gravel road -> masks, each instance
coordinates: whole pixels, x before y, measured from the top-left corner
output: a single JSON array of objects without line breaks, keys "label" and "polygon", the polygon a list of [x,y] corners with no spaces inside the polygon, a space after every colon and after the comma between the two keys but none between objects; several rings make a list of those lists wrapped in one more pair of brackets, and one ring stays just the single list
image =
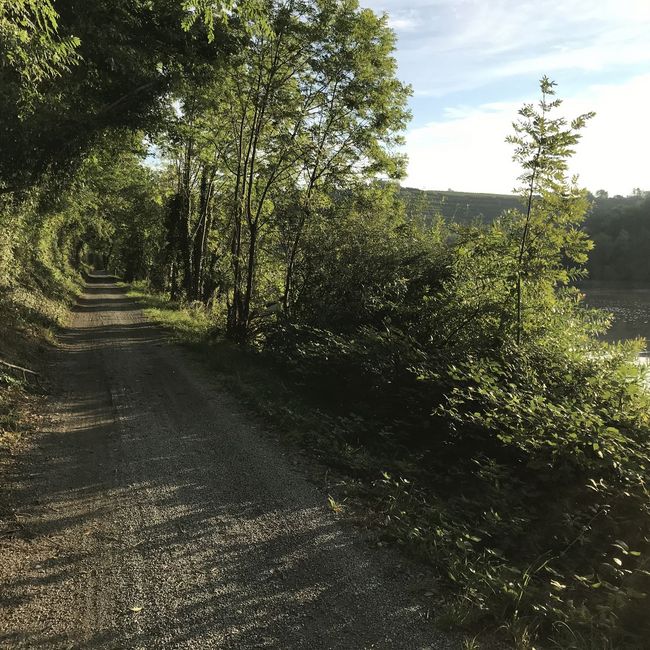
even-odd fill
[{"label": "gravel road", "polygon": [[87,287],[53,357],[51,374],[59,384],[49,403],[46,425],[19,456],[7,487],[22,533],[0,538],[0,648],[195,648],[458,648],[434,630],[421,599],[409,588],[415,579],[392,552],[371,548],[359,531],[340,521],[327,507],[327,496],[308,479],[290,457],[189,352],[166,341],[164,333],[147,321],[138,305],[106,278],[95,278]]}]

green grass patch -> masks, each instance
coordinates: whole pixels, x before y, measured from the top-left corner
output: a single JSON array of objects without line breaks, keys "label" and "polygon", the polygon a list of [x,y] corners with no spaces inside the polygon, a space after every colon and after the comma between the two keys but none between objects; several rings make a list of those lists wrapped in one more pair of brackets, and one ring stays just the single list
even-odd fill
[{"label": "green grass patch", "polygon": [[152,320],[171,332],[177,340],[189,343],[199,343],[207,341],[210,334],[216,327],[218,319],[216,314],[201,304],[185,305],[172,300],[166,295],[152,292],[146,282],[138,281],[128,285],[121,283],[127,290],[127,295],[136,299],[142,304],[145,314]]}]

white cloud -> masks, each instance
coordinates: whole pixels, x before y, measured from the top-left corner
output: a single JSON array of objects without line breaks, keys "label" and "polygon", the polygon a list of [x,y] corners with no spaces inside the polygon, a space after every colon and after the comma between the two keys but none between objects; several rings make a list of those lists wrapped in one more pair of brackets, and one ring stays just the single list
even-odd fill
[{"label": "white cloud", "polygon": [[418,27],[418,23],[414,19],[407,16],[397,17],[392,17],[392,15],[389,19],[389,24],[394,30],[402,32],[410,32],[415,31]]},{"label": "white cloud", "polygon": [[632,39],[628,40],[626,36],[611,30],[609,33],[598,36],[592,44],[573,48],[559,47],[535,56],[513,60],[492,71],[494,77],[505,77],[521,74],[540,73],[544,72],[549,73],[561,70],[582,70],[586,71],[603,70],[612,65],[623,66],[634,65],[650,60],[650,47],[648,43],[646,30],[643,39]]},{"label": "white cloud", "polygon": [[[635,76],[650,68],[650,0],[437,0],[361,0],[362,4],[389,14],[390,23],[399,35],[397,55],[401,77],[414,87],[418,124],[426,122],[434,112],[442,117],[407,133],[407,151],[411,159],[408,184],[425,188],[508,192],[514,187],[518,171],[511,161],[512,148],[503,142],[521,103],[535,98],[517,98],[525,78],[530,84],[544,74],[565,79],[569,88],[559,88],[568,115],[594,110],[598,112],[585,131],[572,167],[581,174],[581,183],[593,191],[602,188],[614,193],[628,194],[635,186],[650,189],[650,170],[645,160],[650,149],[650,131],[647,127],[647,108],[650,104],[650,75]],[[462,106],[445,97],[462,90]],[[507,103],[486,104],[486,99],[501,95]]]},{"label": "white cloud", "polygon": [[375,10],[388,12],[391,24],[401,36],[398,47],[398,59],[402,76],[413,85],[417,96],[443,96],[450,92],[475,88],[488,84],[493,80],[518,75],[538,77],[543,73],[572,69],[597,70],[650,62],[650,47],[647,42],[650,31],[650,0],[488,0],[363,0],[363,4]]},{"label": "white cloud", "polygon": [[[503,141],[511,131],[511,125],[521,104],[535,98],[524,98],[519,102],[486,104],[478,107],[448,107],[443,119],[412,130],[407,135],[406,150],[410,158],[409,173],[405,185],[426,189],[448,189],[490,192],[510,192],[515,185],[518,169],[511,160],[512,147]],[[605,189],[612,194],[629,194],[635,186],[650,190],[650,170],[646,161],[650,147],[650,131],[647,127],[647,108],[650,104],[650,74],[633,78],[623,83],[588,87],[574,96],[565,98],[562,111],[568,118],[593,110],[598,113],[585,129],[572,164],[572,171],[580,174],[580,184],[592,190]],[[558,95],[562,98],[562,89],[558,88]]]}]

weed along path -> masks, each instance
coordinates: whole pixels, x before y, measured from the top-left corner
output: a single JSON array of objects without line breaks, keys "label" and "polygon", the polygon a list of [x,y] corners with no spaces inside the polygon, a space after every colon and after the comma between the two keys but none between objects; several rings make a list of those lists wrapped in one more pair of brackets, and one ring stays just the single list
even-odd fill
[{"label": "weed along path", "polygon": [[414,580],[387,551],[371,549],[357,530],[340,522],[327,506],[327,496],[303,476],[283,451],[187,351],[166,341],[162,332],[146,320],[137,304],[106,278],[96,277],[87,285],[52,362],[51,375],[58,383],[43,430],[33,435],[19,455],[7,489],[20,533],[0,538],[0,647],[5,648],[346,648],[457,648],[441,638],[408,586]]}]

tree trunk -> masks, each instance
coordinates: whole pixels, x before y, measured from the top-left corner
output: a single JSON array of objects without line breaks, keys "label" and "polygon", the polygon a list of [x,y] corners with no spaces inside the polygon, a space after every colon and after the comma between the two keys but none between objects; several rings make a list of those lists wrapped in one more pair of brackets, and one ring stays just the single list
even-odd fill
[{"label": "tree trunk", "polygon": [[181,183],[181,196],[179,220],[179,237],[181,252],[183,288],[187,298],[191,298],[192,288],[192,249],[190,233],[191,205],[191,166],[193,151],[193,142],[190,138],[186,146]]},{"label": "tree trunk", "polygon": [[206,254],[208,235],[211,225],[211,206],[212,184],[211,174],[208,168],[204,166],[201,174],[199,208],[199,221],[193,243],[192,266],[192,283],[190,299],[195,300],[199,299],[202,293],[201,288],[203,279],[205,252]]}]

